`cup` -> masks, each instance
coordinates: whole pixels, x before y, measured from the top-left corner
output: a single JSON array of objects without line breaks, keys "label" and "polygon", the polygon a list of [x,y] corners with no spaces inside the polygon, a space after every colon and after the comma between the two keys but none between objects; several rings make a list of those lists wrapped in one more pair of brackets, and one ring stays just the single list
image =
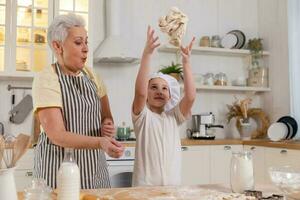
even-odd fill
[{"label": "cup", "polygon": [[16,187],[14,177],[14,168],[9,168],[5,169],[1,169],[0,172],[0,199],[14,200],[18,200],[17,195]]}]

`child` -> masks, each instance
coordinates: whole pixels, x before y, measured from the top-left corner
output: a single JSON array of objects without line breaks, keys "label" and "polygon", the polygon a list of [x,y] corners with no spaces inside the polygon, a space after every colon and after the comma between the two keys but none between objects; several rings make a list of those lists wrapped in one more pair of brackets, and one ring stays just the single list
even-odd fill
[{"label": "child", "polygon": [[180,90],[179,85],[176,79],[168,75],[160,73],[156,73],[149,77],[150,67],[150,61],[153,51],[159,46],[158,37],[154,37],[154,30],[148,26],[146,45],[142,56],[140,68],[137,77],[135,87],[135,95],[132,110],[132,116],[136,138],[136,151],[133,178],[133,186],[160,185],[180,185],[181,161],[181,149],[179,127],[185,120],[190,115],[190,111],[194,101],[196,93],[189,60],[192,47],[195,37],[186,48],[181,47],[181,51],[184,77],[184,83],[185,93],[183,98],[179,100]]}]

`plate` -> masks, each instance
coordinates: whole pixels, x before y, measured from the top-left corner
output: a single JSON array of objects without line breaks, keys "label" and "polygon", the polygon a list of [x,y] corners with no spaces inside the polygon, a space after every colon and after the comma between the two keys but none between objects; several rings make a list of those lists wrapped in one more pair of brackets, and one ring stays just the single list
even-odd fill
[{"label": "plate", "polygon": [[279,140],[285,139],[288,133],[288,126],[284,123],[280,122],[276,122],[272,124],[271,125],[268,129],[267,133],[269,138],[271,139],[269,140],[276,141],[281,141]]},{"label": "plate", "polygon": [[296,134],[298,129],[298,125],[296,121],[293,117],[289,116],[284,116],[280,118],[277,122],[281,122],[289,124],[292,133],[290,135],[288,139],[293,139],[291,138],[295,137]]},{"label": "plate", "polygon": [[222,38],[221,43],[222,47],[230,49],[235,47],[238,43],[238,39],[236,35],[232,33],[228,33]]},{"label": "plate", "polygon": [[242,31],[238,30],[233,30],[229,32],[229,34],[233,34],[236,35],[237,39],[238,37],[238,41],[237,44],[232,48],[239,49],[240,49],[244,47],[246,41],[246,37],[244,33]]}]

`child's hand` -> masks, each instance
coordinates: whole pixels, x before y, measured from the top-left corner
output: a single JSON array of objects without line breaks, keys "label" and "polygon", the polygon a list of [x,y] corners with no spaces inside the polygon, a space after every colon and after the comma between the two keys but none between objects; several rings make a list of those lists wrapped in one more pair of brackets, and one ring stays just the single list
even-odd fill
[{"label": "child's hand", "polygon": [[152,54],[155,48],[157,48],[160,44],[161,43],[156,43],[158,39],[158,37],[155,37],[154,39],[154,30],[149,26],[148,25],[147,34],[147,40],[146,45],[144,49],[144,54]]},{"label": "child's hand", "polygon": [[189,45],[185,47],[181,46],[181,47],[182,63],[184,64],[189,62],[189,60],[193,44],[195,40],[195,38],[194,36],[192,40],[189,44]]}]

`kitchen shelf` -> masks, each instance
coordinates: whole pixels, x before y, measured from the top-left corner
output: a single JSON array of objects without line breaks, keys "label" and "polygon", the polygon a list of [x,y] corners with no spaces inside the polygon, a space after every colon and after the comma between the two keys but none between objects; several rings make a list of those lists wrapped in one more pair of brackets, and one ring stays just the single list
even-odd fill
[{"label": "kitchen shelf", "polygon": [[[199,90],[215,90],[232,91],[237,91],[254,92],[268,92],[272,90],[269,88],[261,87],[257,87],[239,86],[218,86],[212,85],[214,86],[202,85],[197,85],[196,83],[196,89]],[[181,83],[181,88],[183,88],[183,86]]]},{"label": "kitchen shelf", "polygon": [[20,80],[33,80],[34,76],[34,72],[24,71],[18,71],[14,72],[0,72],[0,80],[17,80],[15,79]]},{"label": "kitchen shelf", "polygon": [[[245,49],[231,49],[221,48],[203,47],[193,47],[192,52],[192,54],[214,55],[216,55],[221,56],[219,55],[226,56],[236,56],[243,57],[250,56],[250,51]],[[178,48],[170,45],[163,45],[163,46],[158,49],[158,50],[162,52],[175,53],[179,50]],[[271,54],[267,51],[263,51],[263,56],[268,56]]]}]

